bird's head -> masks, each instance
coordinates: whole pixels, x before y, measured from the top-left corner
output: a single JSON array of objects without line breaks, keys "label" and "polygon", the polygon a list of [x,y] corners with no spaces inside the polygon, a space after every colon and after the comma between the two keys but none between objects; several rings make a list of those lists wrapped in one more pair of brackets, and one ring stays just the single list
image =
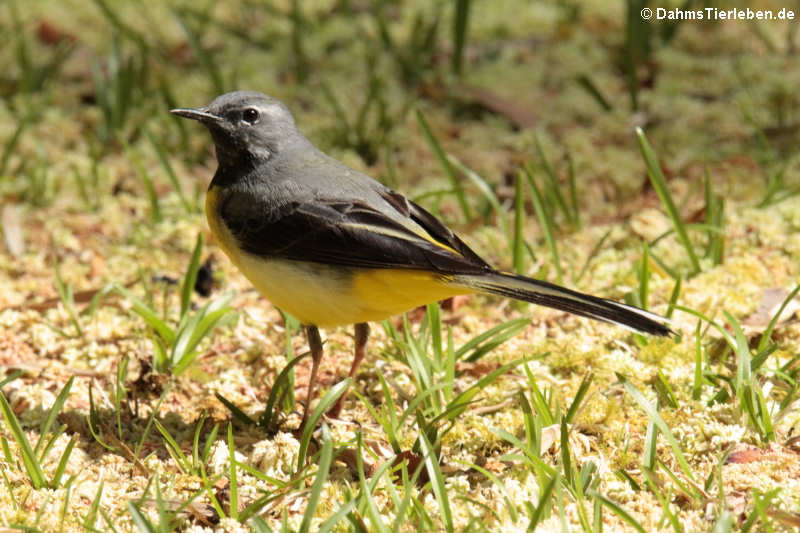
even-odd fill
[{"label": "bird's head", "polygon": [[170,110],[175,115],[196,120],[204,124],[210,132],[216,146],[219,164],[248,162],[255,163],[267,160],[301,136],[297,130],[291,113],[283,103],[262,93],[247,91],[237,91],[220,95],[207,106],[199,108],[181,108]]}]

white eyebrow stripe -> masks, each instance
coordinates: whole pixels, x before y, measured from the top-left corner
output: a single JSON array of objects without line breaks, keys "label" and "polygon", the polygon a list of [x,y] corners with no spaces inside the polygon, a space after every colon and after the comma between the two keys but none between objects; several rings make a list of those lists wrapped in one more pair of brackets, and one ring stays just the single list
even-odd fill
[{"label": "white eyebrow stripe", "polygon": [[251,106],[258,110],[263,114],[269,115],[271,117],[275,117],[279,114],[277,109],[273,106],[260,106],[262,105],[255,106],[255,105]]}]

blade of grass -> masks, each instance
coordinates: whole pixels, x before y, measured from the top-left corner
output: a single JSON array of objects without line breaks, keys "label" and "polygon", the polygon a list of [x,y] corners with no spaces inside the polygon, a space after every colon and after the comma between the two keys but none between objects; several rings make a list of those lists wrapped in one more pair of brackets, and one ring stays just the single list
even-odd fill
[{"label": "blade of grass", "polygon": [[453,44],[452,67],[454,73],[458,76],[462,75],[464,54],[468,25],[471,0],[455,0],[455,11],[453,21]]},{"label": "blade of grass", "polygon": [[356,449],[357,467],[359,491],[358,499],[361,500],[360,508],[366,508],[366,514],[370,521],[370,531],[374,531],[378,533],[388,533],[388,529],[373,497],[377,483],[385,472],[392,465],[388,462],[384,463],[378,472],[373,478],[372,482],[368,484],[366,479],[363,456],[364,452],[363,437],[359,432],[356,437],[357,444]]},{"label": "blade of grass", "polygon": [[701,326],[702,322],[698,321],[695,333],[695,365],[692,392],[692,396],[693,400],[698,401],[702,394],[704,354],[701,344]]},{"label": "blade of grass", "polygon": [[432,131],[422,112],[417,108],[416,113],[418,122],[423,132],[425,138],[445,171],[446,174],[451,183],[452,188],[460,207],[466,223],[468,224],[472,222],[473,217],[462,186],[450,161]]},{"label": "blade of grass", "polygon": [[779,319],[787,305],[795,298],[800,290],[800,285],[797,285],[786,297],[781,304],[777,311],[773,316],[762,334],[761,339],[756,349],[757,354],[767,348],[767,343],[770,341],[772,333]]},{"label": "blade of grass", "polygon": [[733,514],[729,511],[724,511],[718,518],[714,525],[712,529],[712,533],[728,533],[733,530],[734,518]]},{"label": "blade of grass", "polygon": [[645,241],[643,244],[643,254],[640,262],[638,274],[639,282],[639,306],[644,309],[648,309],[649,293],[650,268],[649,253],[649,247]]},{"label": "blade of grass", "polygon": [[512,523],[516,523],[519,518],[517,507],[517,505],[510,495],[505,485],[496,475],[482,467],[467,461],[456,460],[455,462],[468,467],[480,473],[492,482],[500,491],[504,498],[507,510],[511,519]]},{"label": "blade of grass", "polygon": [[[75,436],[73,436],[68,443],[61,455],[61,457],[51,480],[50,487],[56,488],[60,487],[60,483],[73,449],[79,439]],[[73,480],[72,476],[69,480]]]},{"label": "blade of grass", "polygon": [[571,462],[571,454],[569,444],[569,426],[563,418],[560,424],[560,439],[561,451],[560,456],[563,475],[565,481],[568,486],[573,486],[574,484],[573,470]]},{"label": "blade of grass", "polygon": [[147,195],[150,207],[151,218],[153,222],[157,223],[163,221],[163,216],[158,195],[154,184],[147,170],[142,162],[140,157],[131,148],[123,135],[116,136],[122,145],[126,155],[133,165],[143,184]]},{"label": "blade of grass", "polygon": [[40,428],[40,437],[34,449],[34,453],[38,454],[45,440],[45,436],[49,433],[53,423],[55,422],[57,416],[63,407],[74,381],[75,376],[72,375],[60,392],[48,413]]},{"label": "blade of grass", "polygon": [[520,173],[518,173],[515,180],[514,211],[514,232],[512,245],[513,255],[513,265],[514,271],[518,274],[524,274],[525,266],[525,242],[523,233],[523,229],[525,218],[525,195],[524,182]]},{"label": "blade of grass", "polygon": [[146,137],[150,143],[159,161],[182,204],[188,213],[194,212],[195,210],[184,193],[181,185],[170,163],[162,142],[156,139],[148,127],[144,126],[143,131]]},{"label": "blade of grass", "polygon": [[[545,196],[553,201],[554,205],[562,214],[566,220],[573,228],[577,227],[575,212],[577,208],[577,204],[570,208],[561,190],[558,176],[555,170],[545,154],[537,135],[534,139],[534,145],[538,156],[541,162],[541,166],[545,176],[547,183],[543,188],[546,192]],[[533,174],[529,164],[526,164],[526,170],[529,174]],[[550,218],[552,218],[552,213],[549,214]]]},{"label": "blade of grass", "polygon": [[577,83],[589,93],[605,112],[611,111],[613,107],[609,100],[605,97],[591,78],[587,75],[584,74],[577,77]]},{"label": "blade of grass", "polygon": [[307,506],[299,529],[299,533],[308,533],[311,528],[311,523],[329,473],[333,454],[333,442],[327,425],[323,423],[322,428],[322,448],[319,459],[317,475],[311,487],[307,502]]},{"label": "blade of grass", "polygon": [[722,231],[724,223],[724,199],[713,193],[708,169],[706,168],[704,173],[705,191],[705,200],[706,224],[718,228],[719,232],[707,231],[708,246],[706,255],[711,258],[713,265],[718,265],[722,264],[724,253],[724,234]]},{"label": "blade of grass", "polygon": [[568,190],[570,195],[571,211],[573,219],[572,221],[575,229],[581,228],[580,211],[578,202],[577,181],[572,156],[568,153],[566,154],[567,164]]},{"label": "blade of grass", "polygon": [[83,520],[82,524],[86,530],[96,530],[95,524],[97,520],[98,511],[103,491],[104,483],[104,479],[101,478],[95,495]]},{"label": "blade of grass", "polygon": [[80,321],[75,309],[75,303],[72,286],[64,283],[60,273],[60,268],[58,262],[55,265],[55,281],[58,295],[61,302],[70,319],[71,322],[76,332],[77,337],[83,337],[83,331],[80,324]]},{"label": "blade of grass", "polygon": [[133,501],[128,501],[127,506],[128,511],[132,518],[134,524],[139,531],[143,533],[160,533],[157,529]]},{"label": "blade of grass", "polygon": [[17,127],[11,137],[5,144],[2,155],[0,158],[0,176],[5,175],[9,159],[15,152],[16,147],[20,140],[25,129],[32,123],[34,118],[33,113],[29,113],[19,120]]},{"label": "blade of grass", "polygon": [[234,519],[238,520],[239,511],[238,507],[239,503],[238,496],[238,484],[236,468],[237,463],[235,455],[236,451],[233,436],[232,424],[229,422],[227,429],[227,442],[229,454],[229,516]]},{"label": "blade of grass", "polygon": [[382,413],[378,414],[372,403],[356,391],[352,391],[362,402],[381,426],[392,449],[395,454],[399,454],[401,450],[397,431],[399,427],[397,416],[397,408],[391,394],[388,384],[382,374],[378,372],[378,377],[380,382],[384,400],[381,409]]},{"label": "blade of grass", "polygon": [[12,382],[24,374],[24,370],[18,370],[13,372],[7,376],[0,380],[0,388],[1,388],[8,384]]},{"label": "blade of grass", "polygon": [[656,373],[656,378],[654,385],[659,397],[663,400],[663,403],[669,407],[674,409],[678,407],[678,401],[676,396],[666,377],[660,369]]},{"label": "blade of grass", "polygon": [[652,405],[630,381],[622,375],[617,373],[617,377],[623,385],[626,390],[640,407],[647,414],[649,418],[658,428],[665,437],[671,446],[684,474],[689,479],[694,483],[696,483],[694,476],[678,442],[663,419]]},{"label": "blade of grass", "polygon": [[420,431],[419,437],[420,451],[424,458],[424,462],[429,476],[432,489],[440,510],[445,530],[449,533],[454,533],[454,527],[448,494],[436,454],[433,446],[429,441],[424,431]]},{"label": "blade of grass", "polygon": [[530,359],[520,358],[491,372],[482,378],[465,390],[449,403],[445,412],[447,419],[452,421],[463,413],[475,396],[475,395],[497,379],[501,375]]},{"label": "blade of grass", "polygon": [[673,279],[677,281],[677,280],[683,276],[674,269],[669,267],[657,254],[653,253],[652,248],[653,244],[650,242],[651,249],[650,256],[657,265]]},{"label": "blade of grass", "polygon": [[309,24],[301,9],[301,2],[298,0],[291,0],[291,8],[288,19],[291,24],[291,50],[292,64],[295,75],[299,84],[305,85],[308,79],[311,68],[310,61],[304,45],[304,37],[310,33]]},{"label": "blade of grass", "polygon": [[293,384],[290,378],[291,373],[295,365],[311,353],[309,351],[292,359],[284,368],[275,380],[267,400],[266,409],[259,419],[258,425],[268,430],[272,430],[277,423],[277,419],[280,413],[278,407],[280,400],[286,392]]},{"label": "blade of grass", "polygon": [[673,287],[668,304],[667,310],[665,314],[666,318],[671,318],[680,295],[682,287],[682,277],[678,277]]},{"label": "blade of grass", "polygon": [[194,289],[200,264],[200,260],[203,244],[203,240],[202,233],[198,233],[195,246],[191,257],[190,262],[183,280],[181,288],[181,304],[180,317],[183,317],[189,310],[191,302],[191,296]]},{"label": "blade of grass", "polygon": [[566,423],[572,423],[586,394],[587,394],[593,380],[594,374],[590,373],[584,377],[564,418]]},{"label": "blade of grass", "polygon": [[494,327],[483,333],[474,337],[455,351],[455,356],[456,360],[463,360],[468,362],[472,362],[476,361],[517,334],[529,324],[530,320],[527,318],[519,318],[504,323]]},{"label": "blade of grass", "polygon": [[254,516],[250,522],[250,526],[252,530],[256,533],[274,533],[273,529],[259,516]]},{"label": "blade of grass", "polygon": [[647,483],[650,487],[651,492],[655,495],[658,500],[663,512],[663,516],[667,518],[675,533],[682,533],[683,530],[676,516],[669,507],[671,498],[671,490],[665,497],[661,489],[654,479],[654,477],[651,472],[646,469],[642,469],[642,474],[646,479]]},{"label": "blade of grass", "polygon": [[190,474],[192,470],[191,461],[183,452],[180,446],[160,421],[156,419],[154,423],[157,429],[161,434],[166,444],[166,449],[175,462],[179,469],[185,474]]},{"label": "blade of grass", "polygon": [[535,181],[529,165],[524,165],[524,174],[527,178],[532,195],[533,204],[543,232],[547,246],[551,253],[552,257],[552,261],[555,268],[557,282],[563,286],[563,276],[559,258],[558,250],[554,232],[554,223],[551,212],[546,209],[543,197]]},{"label": "blade of grass", "polygon": [[216,398],[230,411],[234,418],[238,420],[242,423],[246,425],[255,425],[258,423],[251,418],[234,404],[230,401],[217,392],[215,392]]},{"label": "blade of grass", "polygon": [[473,184],[483,195],[486,200],[492,208],[499,222],[504,235],[511,241],[510,232],[508,226],[508,216],[499,199],[494,191],[487,181],[453,155],[448,154],[448,158],[454,167],[473,183]]},{"label": "blade of grass", "polygon": [[536,507],[531,515],[531,520],[527,530],[533,532],[544,517],[546,517],[546,512],[552,504],[552,496],[554,489],[560,478],[558,475],[554,475],[550,479],[548,483],[542,491]]},{"label": "blade of grass", "polygon": [[171,379],[164,385],[164,389],[156,402],[148,418],[144,429],[134,450],[134,460],[136,461],[140,456],[141,451],[151,431],[153,423],[157,416],[161,405],[175,382]]},{"label": "blade of grass", "polygon": [[590,265],[592,260],[597,256],[608,238],[611,235],[612,229],[608,229],[603,235],[597,242],[589,254],[588,254],[583,266],[577,277],[573,278],[573,283],[578,284],[587,271]]},{"label": "blade of grass", "polygon": [[315,428],[318,421],[347,389],[351,383],[351,378],[346,378],[335,385],[325,394],[307,420],[300,438],[300,447],[298,452],[297,469],[298,473],[305,466],[307,451]]},{"label": "blade of grass", "polygon": [[202,45],[200,38],[197,34],[183,18],[178,10],[174,9],[172,11],[173,15],[183,30],[187,39],[186,41],[191,49],[194,56],[206,74],[212,85],[214,94],[222,94],[226,92],[226,84],[220,68],[207,48]]},{"label": "blade of grass", "polygon": [[133,305],[133,311],[140,315],[151,328],[168,344],[173,344],[175,341],[175,333],[158,314],[143,301],[138,298],[134,294],[124,287],[116,285],[115,290],[127,299]]},{"label": "blade of grass", "polygon": [[40,464],[33,449],[24,432],[19,421],[4,394],[0,391],[0,409],[11,433],[20,449],[24,465],[34,489],[38,490],[47,486],[46,480]]},{"label": "blade of grass", "polygon": [[115,376],[113,402],[117,428],[117,436],[119,440],[123,440],[122,414],[123,410],[123,402],[128,392],[125,386],[127,378],[127,373],[129,358],[126,354],[118,362]]},{"label": "blade of grass", "polygon": [[136,30],[131,26],[122,21],[118,14],[113,10],[106,0],[93,0],[95,4],[112,27],[117,30],[126,37],[137,43],[141,47],[146,47],[146,40],[143,35]]},{"label": "blade of grass", "polygon": [[[644,471],[645,470],[653,471],[656,466],[657,452],[657,446],[658,428],[652,418],[648,423],[645,439],[644,452],[642,463]],[[658,402],[656,401],[655,409],[658,410]]]},{"label": "blade of grass", "polygon": [[598,500],[621,519],[627,523],[639,533],[646,533],[646,531],[638,521],[637,521],[618,504],[606,496],[595,491],[591,491],[588,495]]},{"label": "blade of grass", "polygon": [[180,331],[176,339],[170,359],[173,366],[171,370],[173,375],[178,376],[190,365],[199,354],[196,349],[202,340],[213,331],[228,314],[234,312],[233,308],[227,305],[233,297],[233,293],[229,293],[221,298],[208,303],[188,322],[188,326]]},{"label": "blade of grass", "polygon": [[688,255],[691,265],[690,276],[700,272],[701,268],[697,257],[686,230],[685,224],[680,215],[673,200],[657,157],[641,128],[637,127],[636,134],[642,154],[644,158],[650,180],[666,211],[668,216],[671,220],[679,240],[682,244]]}]

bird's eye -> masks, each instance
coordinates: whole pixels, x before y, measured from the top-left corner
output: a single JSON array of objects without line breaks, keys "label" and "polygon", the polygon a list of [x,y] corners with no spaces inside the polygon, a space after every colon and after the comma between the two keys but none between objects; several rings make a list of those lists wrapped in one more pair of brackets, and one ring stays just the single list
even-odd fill
[{"label": "bird's eye", "polygon": [[257,109],[253,108],[246,108],[242,114],[242,119],[246,122],[250,124],[254,124],[258,121],[259,117],[259,113]]}]

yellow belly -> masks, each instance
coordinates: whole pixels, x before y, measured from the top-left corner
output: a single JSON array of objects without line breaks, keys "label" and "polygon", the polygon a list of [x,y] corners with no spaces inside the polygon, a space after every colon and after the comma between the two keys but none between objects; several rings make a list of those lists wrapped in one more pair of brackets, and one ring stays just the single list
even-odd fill
[{"label": "yellow belly", "polygon": [[212,188],[207,198],[206,210],[210,228],[223,250],[260,293],[276,306],[307,324],[326,327],[381,320],[421,305],[473,291],[463,287],[452,286],[438,274],[416,270],[394,269],[359,269],[277,259],[265,259],[240,250],[233,236],[216,215],[216,196]]},{"label": "yellow belly", "polygon": [[326,327],[381,320],[421,305],[469,291],[462,288],[449,286],[435,275],[417,271],[383,269],[379,270],[358,270],[285,260],[266,260],[246,254],[240,254],[235,262],[239,268],[263,296],[276,306],[296,317],[303,323]]}]

